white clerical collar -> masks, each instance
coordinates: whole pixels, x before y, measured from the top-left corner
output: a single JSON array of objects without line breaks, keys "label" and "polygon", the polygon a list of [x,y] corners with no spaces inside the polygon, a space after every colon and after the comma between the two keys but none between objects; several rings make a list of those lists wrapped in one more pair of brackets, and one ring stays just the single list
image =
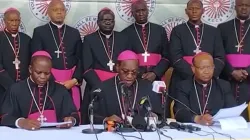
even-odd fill
[{"label": "white clerical collar", "polygon": [[32,82],[37,85],[38,88],[41,88],[45,86],[38,85],[35,83],[31,76],[29,78],[31,81]]},{"label": "white clerical collar", "polygon": [[207,87],[208,84],[202,84],[202,85],[204,88]]},{"label": "white clerical collar", "polygon": [[237,17],[235,18],[237,19],[241,22],[239,23],[245,23],[245,21],[250,19],[250,16],[248,19],[244,20],[241,19]]},{"label": "white clerical collar", "polygon": [[11,36],[15,38],[18,34],[19,33],[13,34],[6,29],[5,29],[7,32],[11,34]]},{"label": "white clerical collar", "polygon": [[51,21],[52,24],[56,26],[58,27],[56,28],[63,28],[61,27],[65,24],[64,23],[60,25],[56,24],[57,23],[54,23]]},{"label": "white clerical collar", "polygon": [[135,22],[136,24],[142,26],[143,28],[148,24],[148,20],[146,23],[142,24]]},{"label": "white clerical collar", "polygon": [[106,37],[108,39],[112,36],[113,32],[112,30],[111,34],[108,35],[104,33],[101,31],[99,32]]}]

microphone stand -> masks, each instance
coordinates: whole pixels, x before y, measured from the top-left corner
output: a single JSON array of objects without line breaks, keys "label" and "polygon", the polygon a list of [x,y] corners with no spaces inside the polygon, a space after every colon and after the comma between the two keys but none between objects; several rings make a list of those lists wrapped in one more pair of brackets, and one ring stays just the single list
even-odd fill
[{"label": "microphone stand", "polygon": [[127,119],[127,115],[126,111],[125,102],[124,100],[127,95],[124,90],[124,85],[125,84],[121,85],[121,91],[122,97],[123,99],[122,100],[123,104],[122,102],[123,106],[124,114],[124,120],[123,118],[124,123],[122,128],[119,128],[115,131],[122,132],[135,132],[135,130],[134,129],[129,127],[127,124],[128,122],[130,124],[129,120]]},{"label": "microphone stand", "polygon": [[164,97],[163,109],[164,110],[163,115],[163,117],[161,123],[156,127],[161,128],[162,128],[166,126],[169,126],[166,121],[167,121],[166,117],[166,113],[167,101],[167,94],[168,94],[166,90],[165,89],[162,93]]},{"label": "microphone stand", "polygon": [[83,128],[82,133],[89,134],[98,134],[103,132],[105,130],[101,129],[95,129],[93,125],[94,123],[94,103],[97,99],[98,98],[96,95],[89,105],[88,111],[89,111],[90,124],[90,128],[86,129],[84,129]]}]

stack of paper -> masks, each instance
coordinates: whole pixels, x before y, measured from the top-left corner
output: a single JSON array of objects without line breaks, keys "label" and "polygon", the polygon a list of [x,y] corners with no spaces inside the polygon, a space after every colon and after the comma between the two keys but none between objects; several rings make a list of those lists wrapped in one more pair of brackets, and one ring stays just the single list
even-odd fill
[{"label": "stack of paper", "polygon": [[219,123],[223,131],[224,130],[230,130],[243,129],[247,129],[248,127],[248,125],[246,121],[243,117],[240,116],[243,111],[245,110],[248,105],[245,102],[244,104],[234,107],[230,108],[220,109],[217,113],[217,114],[213,116],[213,120],[215,123]]}]

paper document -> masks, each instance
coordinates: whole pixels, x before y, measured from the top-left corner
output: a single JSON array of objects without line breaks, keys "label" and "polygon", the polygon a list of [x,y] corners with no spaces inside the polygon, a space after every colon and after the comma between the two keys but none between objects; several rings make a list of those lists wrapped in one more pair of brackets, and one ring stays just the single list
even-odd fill
[{"label": "paper document", "polygon": [[229,130],[244,129],[248,128],[248,125],[245,119],[241,116],[240,116],[243,111],[245,110],[248,105],[245,103],[244,103],[240,105],[235,107],[230,108],[220,109],[213,117],[214,126],[218,124],[221,128],[223,130]]},{"label": "paper document", "polygon": [[243,117],[239,116],[239,117],[228,118],[220,119],[219,122],[222,130],[231,130],[242,129],[246,129],[248,128],[248,124],[247,124],[245,119]]},{"label": "paper document", "polygon": [[229,108],[221,109],[213,116],[213,121],[218,121],[219,119],[228,118],[236,117],[240,116],[243,111],[245,110],[248,105],[249,104],[244,103],[238,106]]},{"label": "paper document", "polygon": [[51,123],[46,122],[42,123],[41,126],[42,127],[47,127],[58,126],[66,124],[69,124],[73,122],[69,121],[68,122],[64,122],[56,123],[58,122],[53,123],[49,122]]}]

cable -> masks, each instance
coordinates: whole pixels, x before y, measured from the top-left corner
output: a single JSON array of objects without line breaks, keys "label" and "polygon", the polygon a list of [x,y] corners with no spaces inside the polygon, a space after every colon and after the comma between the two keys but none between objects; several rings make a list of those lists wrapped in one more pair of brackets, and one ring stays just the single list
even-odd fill
[{"label": "cable", "polygon": [[208,132],[201,130],[202,132],[206,132],[208,134],[201,134],[194,132],[193,133],[199,136],[207,136],[211,135],[213,139],[214,140],[215,140],[215,139],[214,135],[210,132]]},{"label": "cable", "polygon": [[[91,122],[90,115],[90,108],[88,108],[88,115],[91,126],[95,131],[95,129],[93,123]],[[96,140],[99,140],[97,135],[98,134],[94,133],[96,138]]]},{"label": "cable", "polygon": [[[136,136],[126,135],[122,134],[122,132],[118,131],[115,132],[115,133],[122,136],[124,140],[125,137],[135,138],[140,140],[144,140],[145,139],[140,139],[142,138]],[[119,132],[120,132],[120,133],[119,134]]]},{"label": "cable", "polygon": [[230,140],[237,140],[231,136],[232,135],[222,133],[215,131],[212,127],[208,126],[213,132],[211,133],[215,133],[226,137],[230,138]]},{"label": "cable", "polygon": [[[122,136],[123,140],[127,140],[126,139],[122,132],[120,131],[114,131],[114,133],[115,133]],[[122,134],[117,133],[120,132]]]},{"label": "cable", "polygon": [[172,140],[173,140],[173,138],[164,134],[158,127],[157,129],[157,124],[155,119],[153,118],[155,117],[152,117],[154,121],[156,129],[156,131],[159,137],[159,140],[161,140],[160,134],[167,138],[171,139]]}]

